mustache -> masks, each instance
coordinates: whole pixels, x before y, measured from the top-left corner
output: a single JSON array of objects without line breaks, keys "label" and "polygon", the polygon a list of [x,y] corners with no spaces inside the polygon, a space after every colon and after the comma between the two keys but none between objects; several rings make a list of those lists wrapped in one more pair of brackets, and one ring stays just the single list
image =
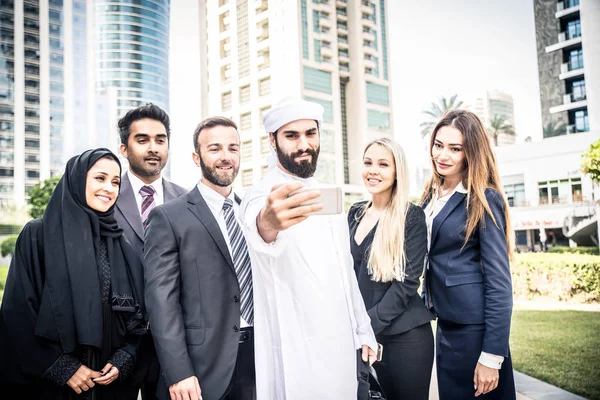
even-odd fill
[{"label": "mustache", "polygon": [[312,149],[304,149],[306,150],[301,150],[290,154],[290,157],[294,159],[300,156],[309,155],[313,156],[311,157],[316,157],[317,155],[316,151],[315,151]]}]

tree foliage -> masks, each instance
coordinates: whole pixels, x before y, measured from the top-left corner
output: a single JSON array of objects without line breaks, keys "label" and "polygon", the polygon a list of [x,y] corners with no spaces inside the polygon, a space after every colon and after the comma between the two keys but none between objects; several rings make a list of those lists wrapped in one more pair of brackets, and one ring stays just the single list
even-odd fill
[{"label": "tree foliage", "polygon": [[597,183],[600,183],[600,140],[598,140],[591,144],[590,148],[587,152],[582,155],[582,159],[581,166],[584,173],[589,175],[592,180]]},{"label": "tree foliage", "polygon": [[27,201],[30,206],[29,214],[33,219],[42,218],[46,207],[52,194],[60,179],[60,176],[54,176],[38,183],[32,188],[28,192],[29,197]]},{"label": "tree foliage", "polygon": [[509,123],[507,121],[507,116],[495,114],[490,122],[490,125],[487,130],[489,135],[492,140],[494,145],[498,147],[498,139],[499,135],[503,133],[509,135],[515,135],[514,127]]},{"label": "tree foliage", "polygon": [[560,122],[554,121],[549,121],[543,128],[543,137],[546,138],[558,136],[565,134],[567,129],[567,125],[565,123],[558,121]]},{"label": "tree foliage", "polygon": [[440,97],[437,103],[435,102],[431,103],[429,109],[423,111],[422,113],[427,116],[427,120],[421,123],[421,137],[424,138],[430,134],[437,123],[449,110],[460,109],[463,105],[463,101],[458,100],[458,95],[455,94],[447,98],[443,96]]},{"label": "tree foliage", "polygon": [[11,257],[14,253],[18,236],[19,235],[12,235],[10,236],[9,236],[0,243],[0,254],[3,258],[4,257],[11,255]]}]

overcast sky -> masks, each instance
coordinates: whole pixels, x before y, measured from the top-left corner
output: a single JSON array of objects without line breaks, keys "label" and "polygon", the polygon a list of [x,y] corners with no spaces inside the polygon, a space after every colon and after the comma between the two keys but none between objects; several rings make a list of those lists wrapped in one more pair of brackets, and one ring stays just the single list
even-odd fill
[{"label": "overcast sky", "polygon": [[[516,132],[518,142],[531,135],[534,140],[542,137],[533,8],[533,0],[388,0],[388,20],[389,24],[393,111],[395,136],[404,147],[412,169],[427,157],[419,133],[419,126],[423,119],[422,111],[442,95],[457,94],[466,100],[473,92],[497,89],[512,95],[514,99]],[[191,138],[193,130],[200,119],[199,43],[198,12],[199,0],[177,0],[171,2],[171,14],[170,111],[173,128],[171,159],[173,180],[187,186],[192,186],[199,175],[191,159]]]}]

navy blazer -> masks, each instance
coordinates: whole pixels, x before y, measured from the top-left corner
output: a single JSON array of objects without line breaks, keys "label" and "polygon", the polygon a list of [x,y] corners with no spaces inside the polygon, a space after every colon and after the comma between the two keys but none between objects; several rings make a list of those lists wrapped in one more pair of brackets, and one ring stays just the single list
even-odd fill
[{"label": "navy blazer", "polygon": [[[467,215],[466,202],[466,194],[455,192],[433,221],[431,231],[431,240],[423,290],[422,294],[428,306],[436,312],[440,320],[461,324],[485,324],[485,330],[482,351],[493,354],[508,357],[508,346],[512,306],[512,286],[506,237],[506,221],[504,213],[504,202],[502,196],[498,191],[487,188],[485,195],[497,226],[486,211],[484,220],[465,243]],[[427,207],[427,201],[422,207]]]},{"label": "navy blazer", "polygon": [[[406,276],[404,282],[397,281],[389,282],[373,282],[368,272],[368,265],[369,251],[365,251],[360,262],[360,268],[357,275],[358,285],[364,301],[375,334],[392,335],[403,333],[429,322],[434,318],[433,314],[427,309],[418,293],[425,258],[427,250],[427,228],[423,211],[417,206],[410,204],[406,217],[405,228],[405,249],[406,261],[405,272]],[[354,238],[358,224],[357,213],[364,205],[365,201],[353,204],[348,214],[348,220],[350,231],[350,240],[355,242]],[[372,231],[363,239],[366,249],[370,248],[374,236]]]}]

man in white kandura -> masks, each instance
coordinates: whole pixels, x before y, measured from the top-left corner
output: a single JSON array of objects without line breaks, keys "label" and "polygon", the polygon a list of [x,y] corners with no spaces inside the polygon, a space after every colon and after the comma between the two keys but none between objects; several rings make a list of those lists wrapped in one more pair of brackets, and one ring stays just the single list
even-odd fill
[{"label": "man in white kandura", "polygon": [[302,202],[319,197],[319,191],[313,190],[288,197],[290,193],[302,187],[317,188],[318,184],[313,177],[320,148],[320,129],[324,108],[319,104],[299,99],[287,98],[267,113],[262,120],[272,145],[278,157],[272,156],[269,169],[261,181],[247,192],[241,206],[241,214],[253,267],[255,314],[255,339],[257,398],[263,400],[303,400],[308,399],[351,400],[368,396],[368,384],[358,383],[357,375],[365,377],[363,365],[374,361],[377,343],[354,275],[347,222],[344,215],[306,215],[323,208],[321,203],[301,207]]}]

